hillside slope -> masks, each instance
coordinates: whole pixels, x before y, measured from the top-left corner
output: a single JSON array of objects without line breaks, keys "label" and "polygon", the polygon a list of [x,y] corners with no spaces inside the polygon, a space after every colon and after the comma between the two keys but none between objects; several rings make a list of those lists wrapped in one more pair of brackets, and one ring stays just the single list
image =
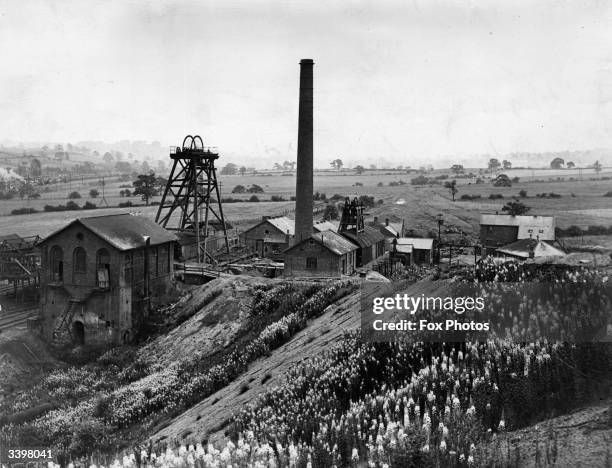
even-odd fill
[{"label": "hillside slope", "polygon": [[[168,441],[199,441],[205,438],[215,441],[223,438],[223,431],[233,414],[240,410],[246,404],[255,400],[266,388],[280,384],[283,380],[285,372],[293,365],[307,358],[323,352],[335,343],[346,332],[360,327],[360,293],[356,292],[329,306],[321,316],[309,323],[308,327],[295,335],[292,339],[272,352],[269,356],[260,359],[251,364],[248,371],[224,388],[210,396],[172,420],[156,428],[150,438],[154,443]],[[445,286],[446,282],[426,280],[413,284],[406,292],[413,295],[432,294]]]}]

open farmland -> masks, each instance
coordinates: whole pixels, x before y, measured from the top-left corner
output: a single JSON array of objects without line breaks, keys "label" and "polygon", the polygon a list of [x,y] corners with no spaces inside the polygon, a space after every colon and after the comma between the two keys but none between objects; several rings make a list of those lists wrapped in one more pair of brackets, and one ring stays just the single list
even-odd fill
[{"label": "open farmland", "polygon": [[[327,172],[315,173],[314,189],[330,197],[336,194],[351,197],[369,195],[384,203],[368,210],[369,215],[381,218],[405,219],[407,228],[423,235],[436,228],[436,217],[438,213],[444,214],[446,226],[453,225],[467,233],[477,233],[480,213],[500,211],[507,201],[518,197],[521,190],[527,191],[527,197],[520,200],[531,208],[529,214],[554,215],[558,227],[599,225],[612,226],[612,198],[602,196],[612,189],[612,180],[583,180],[545,181],[530,179],[521,180],[510,187],[494,187],[488,179],[477,185],[474,179],[457,179],[457,200],[453,203],[449,191],[443,187],[444,179],[441,184],[422,186],[409,185],[415,174],[369,172],[361,175],[345,172]],[[295,176],[272,175],[221,176],[222,196],[247,200],[252,194],[232,194],[230,190],[237,185],[249,186],[255,184],[263,188],[264,194],[258,194],[261,203],[224,203],[224,212],[227,219],[235,224],[247,224],[264,215],[280,215],[292,210],[294,203],[288,200],[295,194]],[[144,206],[139,197],[122,198],[118,196],[120,185],[130,185],[113,178],[106,182],[106,198],[110,206],[129,200],[138,205],[133,207],[44,213],[26,215],[0,216],[0,232],[14,232],[20,235],[45,235],[60,227],[67,221],[77,217],[126,212],[136,213],[154,219],[158,206]],[[93,187],[101,191],[97,180],[74,181],[55,185],[38,200],[20,200],[0,201],[0,214],[7,214],[13,209],[25,206],[41,209],[46,204],[65,204],[67,194],[72,190],[78,190],[84,198],[75,201],[81,205],[87,200],[102,207],[101,198],[89,199],[88,192]],[[561,194],[561,198],[537,198],[538,193],[550,193]],[[266,202],[273,194],[285,198],[287,202]],[[482,196],[477,200],[466,201],[459,198],[465,194]],[[501,194],[504,198],[493,200],[489,199],[490,194]],[[391,186],[388,184],[401,181],[406,184]],[[151,201],[159,201],[162,197],[154,197]],[[607,177],[611,174],[603,173],[599,177]],[[509,171],[513,178],[516,171]]]}]

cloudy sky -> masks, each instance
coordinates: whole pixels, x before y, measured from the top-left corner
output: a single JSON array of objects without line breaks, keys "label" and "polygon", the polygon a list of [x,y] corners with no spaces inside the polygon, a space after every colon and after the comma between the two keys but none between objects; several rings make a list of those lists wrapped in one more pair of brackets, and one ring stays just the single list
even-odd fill
[{"label": "cloudy sky", "polygon": [[0,140],[75,142],[81,140],[156,140],[165,145],[177,144],[186,133],[200,133],[208,143],[243,164],[296,158],[299,59],[315,59],[315,157],[320,166],[336,156],[354,163],[371,163],[380,158],[407,165],[439,160],[449,155],[500,154],[516,151],[548,151],[612,147],[612,1],[430,1],[207,1],[0,0]]}]

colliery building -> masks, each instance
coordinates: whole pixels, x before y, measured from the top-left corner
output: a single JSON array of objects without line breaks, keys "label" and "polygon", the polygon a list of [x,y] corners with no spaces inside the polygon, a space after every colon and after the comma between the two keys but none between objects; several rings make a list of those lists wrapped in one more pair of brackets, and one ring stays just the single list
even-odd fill
[{"label": "colliery building", "polygon": [[480,222],[480,241],[487,251],[524,239],[533,239],[545,241],[555,241],[555,219],[551,216],[519,216],[492,214],[482,214]]},{"label": "colliery building", "polygon": [[42,258],[40,326],[44,337],[50,341],[90,345],[103,344],[117,344],[129,342],[150,309],[160,304],[173,285],[173,260],[175,236],[171,233],[148,219],[127,214],[120,214],[76,219],[40,242]]},{"label": "colliery building", "polygon": [[353,229],[343,230],[338,233],[357,246],[356,265],[357,267],[361,267],[369,263],[383,255],[385,251],[385,237],[377,230],[366,225],[362,230]]},{"label": "colliery building", "polygon": [[283,251],[292,245],[295,234],[295,221],[283,216],[281,217],[264,217],[261,222],[241,234],[242,240],[251,251],[256,252],[258,256],[274,259],[279,261],[283,259]]},{"label": "colliery building", "polygon": [[312,235],[311,237],[298,243],[285,251],[284,260],[284,276],[309,277],[338,277],[351,274],[355,271],[358,247],[344,237],[332,231],[324,231]]}]

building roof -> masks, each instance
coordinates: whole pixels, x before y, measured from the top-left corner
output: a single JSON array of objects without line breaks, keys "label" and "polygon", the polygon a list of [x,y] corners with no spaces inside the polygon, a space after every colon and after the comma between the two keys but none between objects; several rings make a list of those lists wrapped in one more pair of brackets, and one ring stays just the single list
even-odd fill
[{"label": "building roof", "polygon": [[358,247],[343,236],[333,231],[324,231],[322,232],[313,234],[310,238],[304,240],[285,250],[285,253],[288,253],[305,242],[315,242],[321,245],[336,255],[343,255],[349,252],[356,250]]},{"label": "building roof", "polygon": [[385,237],[377,230],[369,226],[365,226],[364,231],[358,233],[353,229],[339,233],[361,248],[371,246],[385,240]]},{"label": "building roof", "polygon": [[[563,251],[543,241],[540,241],[532,238],[530,239],[521,239],[502,247],[498,248],[496,251],[503,254],[521,258],[557,257],[567,255]],[[531,253],[533,250],[533,257],[531,257]]]},{"label": "building roof", "polygon": [[411,244],[397,244],[396,247],[396,252],[406,254],[414,252],[413,251],[413,245]]},{"label": "building roof", "polygon": [[140,216],[135,216],[128,214],[118,214],[114,215],[109,215],[80,218],[74,220],[45,238],[42,242],[46,242],[51,238],[57,235],[70,226],[77,223],[100,237],[119,250],[123,251],[143,247],[145,244],[145,236],[150,236],[150,245],[156,245],[176,241],[176,236],[151,220]]},{"label": "building roof", "polygon": [[433,250],[434,239],[430,238],[410,238],[405,237],[397,239],[397,246],[398,252],[401,245],[410,245],[416,250]]},{"label": "building roof", "polygon": [[315,223],[313,226],[314,231],[317,232],[332,231],[337,232],[338,226],[339,226],[339,222],[326,221],[322,221]]},{"label": "building roof", "polygon": [[538,238],[542,240],[555,240],[555,218],[551,216],[526,216],[528,215],[519,216],[492,214],[482,214],[480,224],[488,226],[518,226],[518,239]]},{"label": "building roof", "polygon": [[271,218],[265,220],[285,234],[289,233],[291,235],[295,235],[295,221],[284,216],[279,217]]}]

